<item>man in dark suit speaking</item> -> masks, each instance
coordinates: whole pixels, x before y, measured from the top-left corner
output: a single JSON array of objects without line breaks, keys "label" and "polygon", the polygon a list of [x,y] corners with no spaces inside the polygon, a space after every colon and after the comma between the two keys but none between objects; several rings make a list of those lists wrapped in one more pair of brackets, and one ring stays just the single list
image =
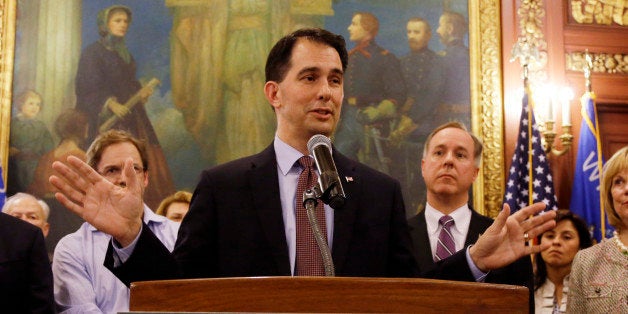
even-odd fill
[{"label": "man in dark suit speaking", "polygon": [[[469,191],[479,172],[483,143],[460,122],[448,122],[434,129],[428,136],[426,140],[421,164],[423,177],[427,188],[427,202],[425,209],[408,221],[417,261],[422,270],[434,268],[437,262],[462,249],[475,243],[480,235],[493,223],[492,219],[481,215],[469,207]],[[530,290],[531,305],[533,310],[533,281],[531,259],[527,256],[506,267],[490,271],[484,282],[527,286]],[[452,246],[446,247],[449,242]]]},{"label": "man in dark suit speaking", "polygon": [[[277,129],[273,144],[258,154],[221,165],[203,172],[194,193],[190,209],[181,226],[174,251],[171,255],[138,218],[142,208],[139,183],[135,178],[131,161],[126,162],[124,171],[128,178],[126,187],[114,186],[80,160],[70,157],[67,162],[52,165],[60,175],[49,178],[61,192],[55,195],[60,202],[99,229],[113,237],[105,263],[126,285],[133,281],[179,278],[300,275],[308,267],[320,267],[303,258],[302,247],[311,244],[311,236],[307,236],[310,242],[302,245],[303,229],[298,227],[299,205],[303,196],[296,194],[298,177],[310,168],[298,161],[309,155],[306,143],[313,135],[332,136],[338,123],[343,97],[343,76],[347,63],[347,51],[342,37],[321,29],[302,29],[284,37],[273,47],[267,59],[264,92],[277,117]],[[337,276],[391,277],[414,277],[420,273],[413,256],[399,183],[391,178],[343,156],[334,149],[333,157],[347,197],[343,207],[332,210],[326,206],[319,209],[321,228],[332,253]],[[476,280],[477,273],[505,265],[524,255],[540,251],[540,246],[524,247],[524,232],[533,237],[554,226],[552,214],[526,219],[544,208],[543,204],[536,204],[508,218],[509,210],[504,210],[490,229],[470,250],[464,250],[443,262],[433,271],[425,276],[447,279]]]}]

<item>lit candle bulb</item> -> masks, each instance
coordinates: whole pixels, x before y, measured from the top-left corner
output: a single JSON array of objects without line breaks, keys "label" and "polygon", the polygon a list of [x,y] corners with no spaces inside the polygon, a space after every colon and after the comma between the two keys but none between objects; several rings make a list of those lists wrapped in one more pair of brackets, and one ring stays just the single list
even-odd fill
[{"label": "lit candle bulb", "polygon": [[548,104],[548,121],[554,121],[553,106],[553,101],[550,96],[547,102]]},{"label": "lit candle bulb", "polygon": [[565,98],[562,102],[562,124],[565,125],[571,125],[571,118],[570,101],[566,99]]},{"label": "lit candle bulb", "polygon": [[562,125],[571,125],[571,108],[570,103],[573,98],[573,93],[572,89],[568,87],[564,87],[561,91],[560,96],[560,98],[562,106],[561,111],[562,109]]}]

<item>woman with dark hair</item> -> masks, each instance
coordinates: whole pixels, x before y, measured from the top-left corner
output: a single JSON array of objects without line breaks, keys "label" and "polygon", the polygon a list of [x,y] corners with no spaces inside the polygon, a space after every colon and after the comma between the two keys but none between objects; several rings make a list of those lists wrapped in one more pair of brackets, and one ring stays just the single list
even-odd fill
[{"label": "woman with dark hair", "polygon": [[[137,138],[146,142],[150,164],[159,171],[151,172],[151,184],[148,186],[145,201],[151,208],[156,208],[162,199],[174,192],[174,187],[164,155],[146,111],[144,104],[152,94],[153,90],[151,86],[143,86],[136,77],[137,68],[136,61],[128,49],[126,44],[125,37],[132,21],[132,12],[130,8],[122,5],[114,5],[99,11],[97,18],[97,24],[100,37],[97,41],[87,46],[82,52],[75,81],[76,83],[77,109],[87,114],[89,125],[88,146],[98,134],[110,128],[125,130]],[[108,124],[111,120],[116,122]],[[132,102],[133,106],[127,105]]]},{"label": "woman with dark hair", "polygon": [[568,285],[572,262],[577,252],[581,249],[588,248],[593,244],[585,221],[570,211],[562,209],[557,211],[556,219],[556,227],[540,235],[537,240],[540,244],[548,243],[552,245],[549,248],[541,252],[536,254],[534,259],[536,268],[535,279],[535,313],[565,313],[569,289]]}]

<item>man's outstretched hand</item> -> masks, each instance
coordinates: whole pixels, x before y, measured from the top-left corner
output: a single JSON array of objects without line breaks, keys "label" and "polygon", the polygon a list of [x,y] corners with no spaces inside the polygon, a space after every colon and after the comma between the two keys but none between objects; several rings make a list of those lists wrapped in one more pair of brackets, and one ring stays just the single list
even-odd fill
[{"label": "man's outstretched hand", "polygon": [[[556,215],[555,211],[548,211],[536,216],[536,214],[543,211],[547,206],[543,203],[536,203],[518,211],[514,214],[510,216],[510,209],[508,204],[504,204],[503,209],[493,223],[469,250],[470,256],[477,267],[484,272],[506,266],[524,256],[536,253],[548,248],[550,244],[542,245],[526,245],[527,239],[532,239],[546,231],[554,228],[556,224],[554,220]],[[527,233],[527,238],[523,236]]]},{"label": "man's outstretched hand", "polygon": [[70,156],[65,164],[58,161],[53,163],[53,168],[59,175],[51,175],[49,181],[60,191],[55,194],[56,199],[62,204],[99,230],[110,235],[124,247],[131,243],[139,233],[141,228],[143,208],[142,189],[142,183],[138,178],[133,168],[133,158],[128,158],[125,162],[122,175],[126,186],[117,186],[110,182],[84,162],[78,158]]}]

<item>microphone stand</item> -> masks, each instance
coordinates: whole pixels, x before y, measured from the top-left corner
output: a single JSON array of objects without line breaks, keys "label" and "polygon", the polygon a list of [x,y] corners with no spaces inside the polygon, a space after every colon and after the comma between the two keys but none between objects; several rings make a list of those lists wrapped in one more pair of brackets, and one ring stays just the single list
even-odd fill
[{"label": "microphone stand", "polygon": [[322,257],[326,276],[335,277],[335,270],[330,249],[319,226],[315,211],[318,201],[322,195],[319,187],[315,186],[314,188],[305,190],[303,194],[303,203],[307,214],[308,220]]}]

